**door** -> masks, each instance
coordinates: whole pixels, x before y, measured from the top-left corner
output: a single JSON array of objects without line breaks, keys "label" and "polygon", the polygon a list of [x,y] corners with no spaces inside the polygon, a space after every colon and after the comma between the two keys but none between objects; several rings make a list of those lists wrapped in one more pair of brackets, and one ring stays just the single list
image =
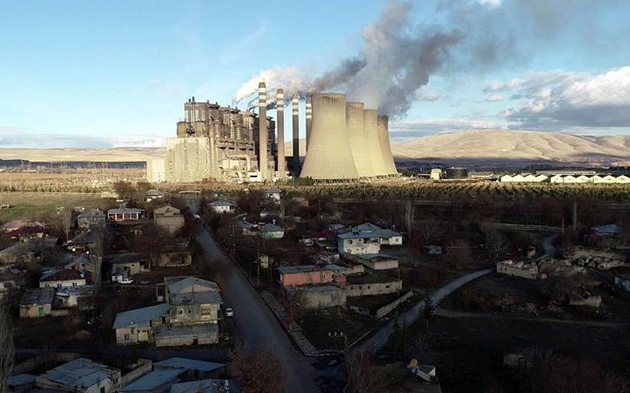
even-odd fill
[{"label": "door", "polygon": [[45,313],[44,312],[44,307],[39,307],[38,310],[38,315],[39,317],[43,317]]}]

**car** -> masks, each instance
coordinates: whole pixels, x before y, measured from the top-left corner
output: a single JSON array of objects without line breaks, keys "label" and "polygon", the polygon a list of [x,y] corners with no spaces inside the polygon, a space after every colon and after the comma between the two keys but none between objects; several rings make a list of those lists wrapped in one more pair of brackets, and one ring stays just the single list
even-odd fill
[{"label": "car", "polygon": [[228,317],[232,317],[234,316],[234,312],[232,308],[231,307],[227,307],[226,309],[225,307],[225,316]]},{"label": "car", "polygon": [[131,278],[122,278],[118,280],[118,283],[121,284],[126,285],[131,284],[135,281]]}]

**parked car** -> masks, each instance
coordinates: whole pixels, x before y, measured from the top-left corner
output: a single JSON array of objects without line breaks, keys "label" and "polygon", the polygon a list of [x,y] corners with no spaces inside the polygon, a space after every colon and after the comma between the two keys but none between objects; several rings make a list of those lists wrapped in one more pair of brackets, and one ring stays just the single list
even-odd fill
[{"label": "parked car", "polygon": [[118,280],[118,283],[121,284],[126,285],[131,284],[135,281],[131,278],[123,278]]},{"label": "parked car", "polygon": [[226,309],[225,307],[225,316],[228,317],[233,317],[234,315],[233,309],[231,307],[227,307]]}]

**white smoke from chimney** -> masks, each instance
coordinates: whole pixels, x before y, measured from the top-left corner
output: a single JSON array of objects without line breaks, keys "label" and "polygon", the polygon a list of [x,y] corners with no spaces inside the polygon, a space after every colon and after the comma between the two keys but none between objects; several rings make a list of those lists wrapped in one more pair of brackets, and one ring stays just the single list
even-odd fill
[{"label": "white smoke from chimney", "polygon": [[[287,67],[275,67],[261,71],[252,77],[239,88],[233,98],[233,104],[235,105],[244,99],[249,98],[257,92],[259,82],[265,82],[269,91],[274,91],[280,88],[284,89],[286,95],[301,94],[310,90],[311,82],[307,77],[305,72],[293,66]],[[257,104],[257,96],[254,100],[249,102],[248,106]],[[267,99],[272,99],[275,103],[275,97],[269,97]]]}]

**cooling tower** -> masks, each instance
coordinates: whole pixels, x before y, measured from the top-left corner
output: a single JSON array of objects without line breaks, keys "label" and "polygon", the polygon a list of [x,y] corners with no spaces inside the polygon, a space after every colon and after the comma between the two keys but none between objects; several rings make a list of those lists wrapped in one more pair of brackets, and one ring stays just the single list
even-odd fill
[{"label": "cooling tower", "polygon": [[320,180],[334,180],[355,179],[359,177],[352,155],[346,129],[346,107],[344,94],[324,93],[312,95],[312,107],[313,113],[309,149],[302,170],[301,177],[309,177]]},{"label": "cooling tower", "polygon": [[300,172],[299,145],[299,95],[293,95],[292,100],[292,116],[293,156],[293,163],[292,163],[294,175],[296,178]]},{"label": "cooling tower", "polygon": [[306,143],[305,142],[306,148],[305,154],[307,154],[308,150],[310,136],[311,132],[312,122],[312,107],[311,98],[307,96],[305,106],[306,128],[306,133],[305,137]]},{"label": "cooling tower", "polygon": [[286,173],[285,147],[284,144],[284,93],[282,89],[278,89],[277,92],[276,104],[277,106],[277,125],[278,129],[277,142],[277,171],[279,177],[284,178]]},{"label": "cooling tower", "polygon": [[386,173],[388,175],[396,175],[397,173],[396,167],[392,156],[389,137],[388,124],[388,117],[384,115],[378,115],[377,124],[379,143],[381,154],[382,159],[383,157]]},{"label": "cooling tower", "polygon": [[369,109],[364,111],[364,129],[366,141],[366,148],[371,161],[372,176],[384,176],[388,174],[387,169],[380,146],[378,131],[378,111]]},{"label": "cooling tower", "polygon": [[364,130],[364,104],[356,102],[346,103],[346,127],[351,150],[354,162],[356,166],[359,177],[370,177],[374,176],[372,168],[370,153]]},{"label": "cooling tower", "polygon": [[259,86],[259,147],[258,151],[260,178],[265,181],[268,177],[267,173],[268,165],[267,147],[268,139],[266,108],[267,103],[266,100],[266,84],[260,81]]}]

